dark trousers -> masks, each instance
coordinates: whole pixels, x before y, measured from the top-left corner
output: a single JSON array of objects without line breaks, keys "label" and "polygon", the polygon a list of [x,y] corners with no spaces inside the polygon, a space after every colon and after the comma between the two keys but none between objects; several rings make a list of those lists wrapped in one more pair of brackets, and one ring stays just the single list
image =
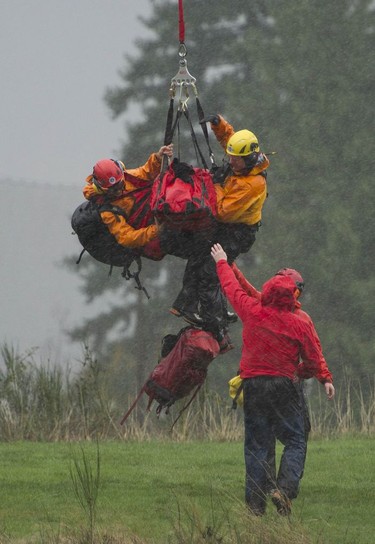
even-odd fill
[{"label": "dark trousers", "polygon": [[[268,452],[267,459],[267,473],[266,492],[268,493],[277,488],[276,460],[276,438],[277,437],[273,436],[273,440],[270,438],[270,448]],[[310,417],[304,390],[304,383],[300,382],[299,384],[295,384],[296,388],[299,389],[304,419],[304,423],[306,446],[306,450],[305,455],[307,452],[307,446],[308,438],[311,428]]]},{"label": "dark trousers", "polygon": [[199,313],[207,329],[215,332],[225,328],[227,324],[226,317],[226,313],[227,303],[222,291],[220,283],[217,276],[215,263],[211,256],[203,255],[199,255],[189,259],[186,266],[183,279],[183,286],[173,304],[176,309]]},{"label": "dark trousers", "polygon": [[210,254],[211,247],[215,243],[220,243],[227,254],[230,265],[239,254],[248,251],[255,241],[255,235],[260,225],[251,226],[240,224],[233,224],[217,223],[215,227],[211,232],[201,233],[181,233],[164,230],[161,237],[161,244],[164,252],[188,259],[184,274],[182,288],[172,306],[178,310],[193,313],[198,313],[204,322],[205,328],[217,334],[226,329],[227,325],[227,303],[222,291],[216,271],[216,265]]},{"label": "dark trousers", "polygon": [[246,474],[245,491],[245,499],[250,508],[256,513],[260,514],[264,513],[266,505],[267,485],[273,468],[269,466],[270,454],[274,449],[274,439],[278,439],[284,446],[276,479],[276,487],[290,499],[294,499],[298,494],[300,480],[303,474],[306,452],[306,437],[304,416],[300,388],[288,378],[261,376],[244,380],[244,413],[245,435],[244,450]]}]

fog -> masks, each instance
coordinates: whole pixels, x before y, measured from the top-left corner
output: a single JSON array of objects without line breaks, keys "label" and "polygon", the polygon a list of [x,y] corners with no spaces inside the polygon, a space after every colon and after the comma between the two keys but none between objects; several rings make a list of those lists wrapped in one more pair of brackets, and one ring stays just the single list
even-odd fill
[{"label": "fog", "polygon": [[124,54],[136,51],[135,40],[143,30],[138,18],[149,11],[150,0],[85,0],[60,2],[56,0],[6,0],[2,5],[0,25],[0,67],[2,83],[0,90],[0,185],[2,192],[0,211],[0,295],[2,314],[0,326],[0,342],[6,342],[22,351],[38,345],[40,355],[61,360],[75,359],[81,355],[81,347],[69,343],[63,331],[94,310],[87,307],[78,289],[78,278],[58,264],[65,255],[79,254],[79,245],[71,233],[69,216],[82,199],[81,190],[85,179],[98,159],[116,154],[126,136],[126,119],[112,120],[103,99],[106,88],[121,84],[119,70],[125,66]]}]

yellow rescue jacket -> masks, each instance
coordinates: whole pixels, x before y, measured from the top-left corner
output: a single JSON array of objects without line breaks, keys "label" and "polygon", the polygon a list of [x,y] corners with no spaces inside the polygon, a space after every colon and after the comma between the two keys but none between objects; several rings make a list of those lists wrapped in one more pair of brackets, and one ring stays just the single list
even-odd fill
[{"label": "yellow rescue jacket", "polygon": [[[246,174],[240,175],[232,173],[225,180],[223,186],[219,184],[215,184],[215,188],[217,197],[218,211],[217,219],[222,222],[235,223],[243,223],[249,225],[254,225],[260,222],[262,215],[262,208],[267,195],[267,188],[265,176],[260,173],[267,169],[269,165],[269,159],[261,152],[258,161],[254,168]],[[224,119],[220,116],[220,121],[218,125],[212,125],[212,129],[220,145],[225,149],[228,140],[235,132],[232,126]]]}]

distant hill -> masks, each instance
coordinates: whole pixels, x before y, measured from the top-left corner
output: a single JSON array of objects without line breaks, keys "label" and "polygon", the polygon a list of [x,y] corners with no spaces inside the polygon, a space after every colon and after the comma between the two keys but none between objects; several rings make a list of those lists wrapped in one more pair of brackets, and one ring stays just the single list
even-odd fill
[{"label": "distant hill", "polygon": [[83,316],[88,315],[92,309],[86,307],[83,297],[79,291],[78,277],[63,267],[60,263],[65,256],[79,256],[80,248],[77,238],[71,235],[70,217],[74,209],[83,200],[80,186],[42,185],[41,184],[0,180],[0,298],[1,304],[0,343],[7,342],[22,351],[38,345],[40,354],[53,362],[57,359],[64,362],[81,356],[81,346],[71,345],[64,331],[80,321]]}]

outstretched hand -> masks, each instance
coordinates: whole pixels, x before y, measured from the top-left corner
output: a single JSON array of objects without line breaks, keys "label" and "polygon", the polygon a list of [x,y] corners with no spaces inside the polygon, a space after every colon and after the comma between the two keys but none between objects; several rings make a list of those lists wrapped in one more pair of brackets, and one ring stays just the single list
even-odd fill
[{"label": "outstretched hand", "polygon": [[334,397],[335,393],[335,389],[333,384],[329,382],[326,382],[324,385],[326,394],[328,399],[330,400]]},{"label": "outstretched hand", "polygon": [[227,255],[220,244],[218,243],[217,243],[213,245],[211,249],[211,255],[215,261],[216,263],[221,260],[223,260],[227,261]]},{"label": "outstretched hand", "polygon": [[172,144],[162,146],[157,153],[157,156],[160,158],[158,159],[162,159],[163,155],[165,155],[170,158],[173,156],[173,143],[170,143]]}]

